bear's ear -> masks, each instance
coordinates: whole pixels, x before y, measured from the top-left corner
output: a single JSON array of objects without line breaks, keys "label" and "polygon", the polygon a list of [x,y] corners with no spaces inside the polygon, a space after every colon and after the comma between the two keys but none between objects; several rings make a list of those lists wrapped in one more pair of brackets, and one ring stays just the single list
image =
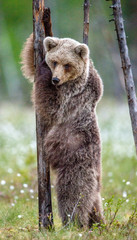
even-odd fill
[{"label": "bear's ear", "polygon": [[89,57],[89,49],[87,45],[85,44],[82,44],[78,45],[75,49],[75,53],[79,55],[83,60],[87,60]]},{"label": "bear's ear", "polygon": [[50,50],[58,45],[59,41],[59,39],[54,37],[46,37],[43,42],[44,48],[46,52],[50,51]]}]

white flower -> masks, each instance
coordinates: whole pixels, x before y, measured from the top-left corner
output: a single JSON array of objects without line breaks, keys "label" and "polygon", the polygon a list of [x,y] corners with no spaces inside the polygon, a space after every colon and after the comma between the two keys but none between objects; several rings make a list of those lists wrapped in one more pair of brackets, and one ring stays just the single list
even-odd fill
[{"label": "white flower", "polygon": [[108,172],[108,176],[111,177],[112,177],[113,173],[112,172]]},{"label": "white flower", "polygon": [[1,185],[5,185],[6,183],[6,181],[5,180],[1,180]]},{"label": "white flower", "polygon": [[34,199],[34,196],[32,195],[31,194],[31,198]]},{"label": "white flower", "polygon": [[113,179],[109,179],[110,184],[112,181],[113,183]]},{"label": "white flower", "polygon": [[7,171],[8,173],[12,173],[13,171],[10,167]]},{"label": "white flower", "polygon": [[106,198],[102,198],[102,201],[106,200],[104,199]]},{"label": "white flower", "polygon": [[79,233],[79,237],[82,237],[82,235],[83,234]]},{"label": "white flower", "polygon": [[122,182],[125,182],[127,180],[123,179]]},{"label": "white flower", "polygon": [[103,205],[107,206],[109,204],[107,202]]},{"label": "white flower", "polygon": [[11,206],[15,206],[15,203],[11,203]]},{"label": "white flower", "polygon": [[22,218],[23,216],[22,215],[18,215],[18,218]]},{"label": "white flower", "polygon": [[54,185],[51,185],[51,188],[54,188]]},{"label": "white flower", "polygon": [[10,186],[10,190],[14,190],[15,187],[12,185]]},{"label": "white flower", "polygon": [[126,202],[129,202],[129,199],[126,199]]},{"label": "white flower", "polygon": [[126,185],[130,185],[130,181],[128,181],[127,180]]},{"label": "white flower", "polygon": [[23,195],[24,191],[23,189],[19,191],[21,192],[19,193],[22,193]]},{"label": "white flower", "polygon": [[127,192],[125,191],[123,191],[123,197],[126,198],[127,196]]},{"label": "white flower", "polygon": [[20,177],[22,175],[19,173],[17,173],[17,176]]},{"label": "white flower", "polygon": [[23,186],[25,188],[29,187],[27,186],[29,185],[24,183]]},{"label": "white flower", "polygon": [[69,214],[66,216],[70,217],[70,214]]},{"label": "white flower", "polygon": [[17,196],[13,197],[17,200],[19,197]]},{"label": "white flower", "polygon": [[30,189],[30,193],[33,193],[35,191],[32,189]]}]

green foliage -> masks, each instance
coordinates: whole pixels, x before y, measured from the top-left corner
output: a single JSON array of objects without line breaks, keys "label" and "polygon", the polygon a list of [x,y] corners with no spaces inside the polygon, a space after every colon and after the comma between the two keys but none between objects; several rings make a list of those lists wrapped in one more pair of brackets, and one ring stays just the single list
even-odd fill
[{"label": "green foliage", "polygon": [[38,210],[37,187],[36,155],[35,146],[35,123],[34,114],[31,110],[26,108],[8,105],[2,105],[0,112],[0,203],[0,239],[6,239],[7,237],[11,239],[26,239],[66,240],[70,239],[73,240],[82,239],[86,240],[95,239],[103,240],[118,239],[137,239],[137,203],[136,196],[137,188],[136,184],[137,180],[137,176],[136,159],[134,146],[127,107],[123,104],[121,106],[112,102],[104,100],[99,106],[98,111],[99,124],[101,127],[103,153],[103,171],[102,178],[103,182],[102,191],[102,195],[105,219],[106,223],[99,226],[96,224],[90,229],[79,229],[76,224],[69,223],[66,227],[62,227],[60,219],[58,215],[57,204],[55,189],[55,176],[52,172],[51,187],[55,229],[51,231],[41,232],[38,231]]},{"label": "green foliage", "polygon": [[[15,0],[0,1],[0,22],[1,28],[0,43],[0,76],[1,80],[0,93],[0,98],[5,100],[9,99],[14,100],[18,99],[22,102],[26,104],[30,102],[29,98],[30,86],[26,80],[23,77],[20,70],[20,54],[23,43],[32,31],[33,27],[32,20],[32,1],[30,0],[19,1]],[[91,1],[90,16],[89,45],[92,59],[94,60],[96,68],[98,69],[103,79],[105,89],[104,94],[113,97],[111,96],[121,99],[123,95],[123,74],[121,69],[121,65],[114,27],[113,23],[109,23],[109,19],[111,19],[112,10],[108,7],[112,4],[110,0],[109,2],[105,1]],[[67,1],[68,0],[59,1],[61,0],[51,1],[47,0],[45,5],[51,8],[54,36],[63,37],[70,37],[82,42],[83,34],[83,0]],[[128,37],[128,41],[135,82],[137,81],[136,66],[136,40],[135,36],[136,30],[136,11],[137,3],[133,0],[126,2],[123,0],[122,5],[123,13],[125,21],[126,33]]]}]

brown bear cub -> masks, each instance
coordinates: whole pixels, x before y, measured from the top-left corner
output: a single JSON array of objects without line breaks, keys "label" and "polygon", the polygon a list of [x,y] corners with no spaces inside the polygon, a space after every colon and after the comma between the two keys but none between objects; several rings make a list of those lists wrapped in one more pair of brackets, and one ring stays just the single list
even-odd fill
[{"label": "brown bear cub", "polygon": [[[101,146],[99,130],[96,114],[96,105],[102,95],[102,82],[92,62],[89,58],[89,50],[87,46],[69,38],[60,39],[53,37],[44,38],[45,59],[37,71],[37,78],[33,90],[33,100],[36,110],[43,119],[46,127],[45,141],[46,157],[50,164],[57,174],[57,181],[56,185],[59,213],[64,225],[70,220],[76,220],[80,226],[86,226],[90,227],[93,223],[99,223],[103,222],[102,204],[100,192],[101,184]],[[22,70],[25,77],[31,79],[34,77],[33,55],[33,35],[31,35],[26,42],[22,54]]]}]

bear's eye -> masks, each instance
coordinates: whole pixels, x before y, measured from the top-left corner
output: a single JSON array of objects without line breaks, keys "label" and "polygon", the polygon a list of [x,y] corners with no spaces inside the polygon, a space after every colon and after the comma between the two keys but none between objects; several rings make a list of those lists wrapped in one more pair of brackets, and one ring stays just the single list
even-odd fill
[{"label": "bear's eye", "polygon": [[71,66],[70,64],[65,64],[64,66],[65,70],[69,70]]},{"label": "bear's eye", "polygon": [[55,60],[53,63],[54,69],[57,65],[57,62]]}]

